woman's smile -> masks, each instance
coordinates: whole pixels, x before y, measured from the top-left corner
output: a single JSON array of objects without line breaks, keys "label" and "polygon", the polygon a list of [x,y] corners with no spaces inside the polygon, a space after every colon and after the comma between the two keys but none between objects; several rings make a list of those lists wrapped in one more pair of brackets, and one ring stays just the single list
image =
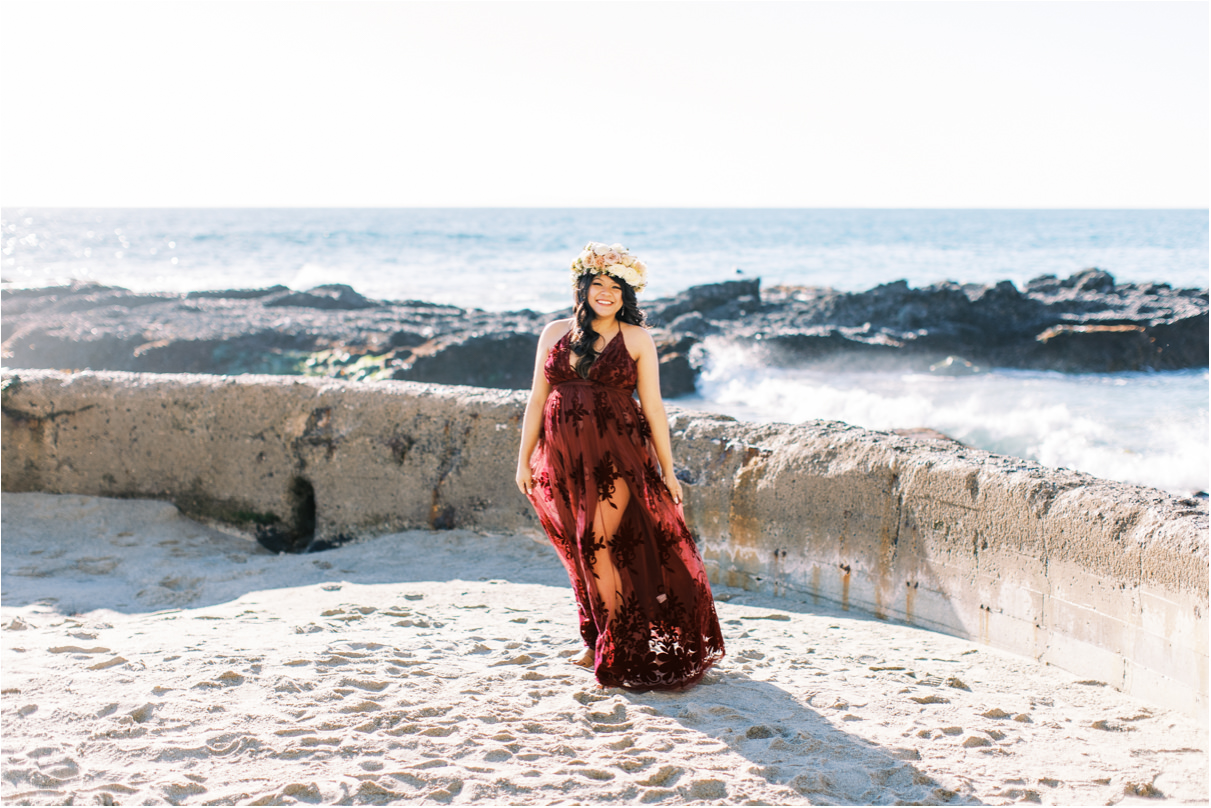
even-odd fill
[{"label": "woman's smile", "polygon": [[590,287],[588,296],[590,305],[598,317],[609,317],[622,305],[622,290],[618,283],[606,277],[600,276],[595,278]]}]

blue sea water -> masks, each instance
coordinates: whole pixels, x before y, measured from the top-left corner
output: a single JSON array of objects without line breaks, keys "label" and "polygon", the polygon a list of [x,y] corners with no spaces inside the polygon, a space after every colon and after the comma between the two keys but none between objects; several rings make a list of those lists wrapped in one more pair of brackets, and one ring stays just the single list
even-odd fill
[{"label": "blue sea water", "polygon": [[[621,242],[648,262],[652,279],[644,298],[667,296],[694,284],[758,276],[764,285],[799,284],[858,290],[902,278],[917,286],[944,280],[987,283],[1008,279],[1019,285],[1043,273],[1062,277],[1095,265],[1123,281],[1166,282],[1176,287],[1208,287],[1208,212],[1204,210],[424,209],[5,209],[0,212],[0,275],[6,287],[48,285],[87,280],[146,291],[261,287],[280,283],[299,290],[323,283],[346,283],[372,298],[427,300],[490,310],[531,309],[550,312],[570,304],[567,265],[587,240]],[[758,420],[840,419],[871,428],[931,427],[983,448],[1183,493],[1208,488],[1208,376],[1205,370],[1166,373],[1069,375],[1000,370],[960,379],[855,370],[843,373],[758,367],[733,346],[710,343],[698,395],[681,403]]]}]

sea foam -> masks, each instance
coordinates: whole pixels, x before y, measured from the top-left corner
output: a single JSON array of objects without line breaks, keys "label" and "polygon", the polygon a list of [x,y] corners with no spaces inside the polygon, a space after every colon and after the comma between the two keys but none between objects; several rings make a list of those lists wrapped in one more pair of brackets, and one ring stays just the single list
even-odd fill
[{"label": "sea foam", "polygon": [[1167,372],[1070,375],[1055,372],[996,369],[960,377],[924,373],[772,367],[761,364],[752,350],[714,337],[705,342],[704,365],[696,395],[677,401],[682,406],[726,413],[746,420],[796,422],[813,419],[838,420],[876,430],[929,427],[974,447],[1033,460],[1047,466],[1071,468],[1109,479],[1157,487],[1180,495],[1208,489],[1208,374],[1206,370]]}]

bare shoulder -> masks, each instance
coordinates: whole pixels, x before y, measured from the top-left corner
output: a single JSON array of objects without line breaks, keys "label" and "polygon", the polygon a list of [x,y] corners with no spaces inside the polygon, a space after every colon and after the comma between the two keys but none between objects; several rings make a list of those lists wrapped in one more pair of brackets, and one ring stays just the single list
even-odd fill
[{"label": "bare shoulder", "polygon": [[541,349],[549,350],[556,342],[571,330],[573,323],[571,317],[554,321],[545,326],[540,338],[539,345]]},{"label": "bare shoulder", "polygon": [[655,354],[656,348],[654,341],[649,331],[644,327],[626,323],[619,323],[626,342],[626,347],[633,358],[637,359],[648,353]]}]

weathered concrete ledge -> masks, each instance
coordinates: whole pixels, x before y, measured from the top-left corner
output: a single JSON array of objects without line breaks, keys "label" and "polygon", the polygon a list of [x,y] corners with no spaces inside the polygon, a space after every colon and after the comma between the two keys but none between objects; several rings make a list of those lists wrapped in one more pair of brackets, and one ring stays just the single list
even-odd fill
[{"label": "weathered concrete ledge", "polygon": [[[914,440],[831,422],[763,426],[673,410],[674,447],[687,488],[687,516],[715,581],[779,593],[796,593],[979,641],[1057,665],[1076,674],[1207,720],[1208,551],[1206,511],[1199,502],[968,448]],[[227,522],[289,549],[304,549],[375,532],[414,527],[533,530],[537,525],[512,479],[524,393],[399,382],[361,383],[291,377],[158,375],[31,370],[3,374],[3,489],[169,499],[191,515]]]}]

